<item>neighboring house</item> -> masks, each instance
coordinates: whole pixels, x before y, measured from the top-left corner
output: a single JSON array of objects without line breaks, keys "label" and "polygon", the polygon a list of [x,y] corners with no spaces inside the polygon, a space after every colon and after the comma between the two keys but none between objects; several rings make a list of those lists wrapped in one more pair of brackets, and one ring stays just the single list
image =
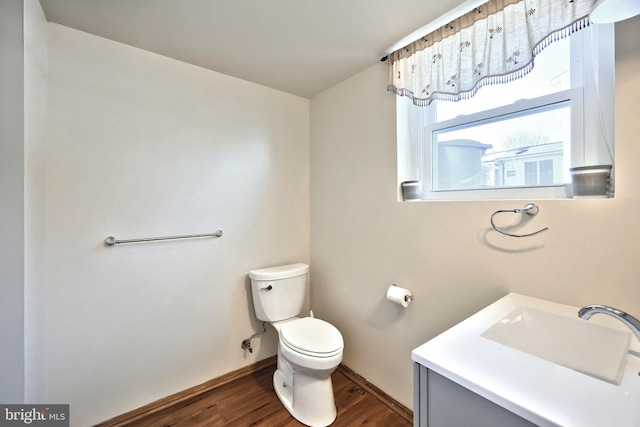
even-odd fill
[{"label": "neighboring house", "polygon": [[506,187],[519,186],[563,184],[564,180],[563,147],[563,142],[555,142],[527,147],[520,147],[498,152],[488,152],[482,158],[483,186],[492,187]]}]

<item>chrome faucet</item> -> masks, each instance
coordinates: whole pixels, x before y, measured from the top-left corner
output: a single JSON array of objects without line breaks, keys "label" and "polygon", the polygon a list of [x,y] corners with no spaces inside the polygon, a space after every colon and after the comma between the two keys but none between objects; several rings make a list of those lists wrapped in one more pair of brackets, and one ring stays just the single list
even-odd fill
[{"label": "chrome faucet", "polygon": [[591,318],[594,314],[599,313],[606,314],[616,318],[628,326],[638,339],[640,341],[640,321],[627,313],[620,310],[603,305],[594,304],[592,305],[588,305],[582,308],[578,312],[578,316],[583,319],[587,320]]}]

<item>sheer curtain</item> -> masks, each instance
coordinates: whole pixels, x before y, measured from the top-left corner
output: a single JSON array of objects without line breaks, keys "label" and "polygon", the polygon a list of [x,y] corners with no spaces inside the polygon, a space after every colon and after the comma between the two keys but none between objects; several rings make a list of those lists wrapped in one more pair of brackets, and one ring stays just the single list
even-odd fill
[{"label": "sheer curtain", "polygon": [[589,25],[588,15],[596,0],[491,0],[455,20],[389,55],[388,90],[412,99],[414,104],[421,106],[428,105],[435,99],[454,101],[472,97],[482,85],[508,82],[526,75],[533,67],[533,58],[553,41],[567,36]]}]

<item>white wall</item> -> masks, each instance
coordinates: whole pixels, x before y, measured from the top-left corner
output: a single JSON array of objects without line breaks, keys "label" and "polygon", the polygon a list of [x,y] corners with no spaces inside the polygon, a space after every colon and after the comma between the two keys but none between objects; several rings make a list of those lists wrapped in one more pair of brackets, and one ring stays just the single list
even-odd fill
[{"label": "white wall", "polygon": [[23,0],[9,0],[0,3],[0,219],[0,292],[0,397],[0,403],[22,403],[24,398],[24,320],[25,240],[24,172],[24,52],[22,44],[23,28]]},{"label": "white wall", "polygon": [[24,5],[24,71],[25,137],[24,150],[25,184],[25,287],[24,291],[25,365],[25,403],[45,402],[45,329],[44,325],[46,305],[44,299],[46,277],[45,264],[46,219],[45,196],[45,157],[44,130],[46,119],[47,81],[47,22],[38,0],[25,0]]},{"label": "white wall", "polygon": [[45,280],[45,263],[44,154],[43,137],[46,103],[46,21],[38,0],[0,2],[0,133],[0,231],[0,269],[1,273],[0,324],[0,386],[0,403],[35,403],[44,401],[44,305],[41,297]]},{"label": "white wall", "polygon": [[[46,305],[47,401],[71,403],[72,425],[90,425],[276,354],[275,332],[254,340],[254,354],[241,350],[240,342],[261,328],[253,313],[247,272],[251,269],[294,262],[309,262],[309,101],[54,24],[49,24],[49,80],[47,148],[47,264]],[[213,232],[223,228],[224,237],[104,247],[104,239],[111,234],[119,239]]]},{"label": "white wall", "polygon": [[[490,230],[489,217],[497,209],[518,207],[529,201],[397,203],[395,97],[386,91],[386,64],[378,64],[311,99],[311,235],[312,299],[315,313],[336,325],[345,337],[344,363],[407,406],[412,406],[412,349],[511,291],[577,306],[592,303],[610,304],[640,316],[640,228],[636,213],[640,210],[640,170],[637,166],[640,154],[637,100],[640,96],[640,52],[632,42],[640,37],[639,17],[617,25],[616,146],[616,199],[536,201],[541,210],[534,222],[551,230],[530,239],[512,239]],[[386,289],[392,282],[412,290],[415,302],[405,310],[384,300]]]}]

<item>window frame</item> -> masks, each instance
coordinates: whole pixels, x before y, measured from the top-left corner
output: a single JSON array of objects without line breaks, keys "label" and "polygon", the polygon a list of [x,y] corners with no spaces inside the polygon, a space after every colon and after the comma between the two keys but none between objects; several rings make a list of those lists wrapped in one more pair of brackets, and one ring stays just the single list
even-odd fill
[{"label": "window frame", "polygon": [[[435,172],[432,168],[432,160],[437,154],[437,144],[433,144],[433,135],[439,131],[469,127],[480,123],[485,124],[498,122],[510,118],[521,117],[557,108],[559,104],[568,102],[571,108],[571,127],[572,141],[568,152],[573,152],[576,144],[573,140],[575,133],[580,133],[583,126],[583,89],[578,87],[530,99],[519,100],[511,104],[462,116],[439,122],[423,124],[424,132],[418,136],[418,143],[422,148],[421,153],[422,165],[418,164],[422,187],[422,200],[440,200],[459,199],[468,200],[473,192],[473,198],[484,200],[493,199],[532,197],[539,198],[565,198],[567,194],[566,183],[561,184],[538,186],[522,186],[491,188],[479,188],[462,190],[452,189],[433,190],[430,188],[433,181]],[[581,138],[575,149],[580,150],[584,139]],[[424,116],[435,115],[435,107],[431,112],[427,112]]]}]

